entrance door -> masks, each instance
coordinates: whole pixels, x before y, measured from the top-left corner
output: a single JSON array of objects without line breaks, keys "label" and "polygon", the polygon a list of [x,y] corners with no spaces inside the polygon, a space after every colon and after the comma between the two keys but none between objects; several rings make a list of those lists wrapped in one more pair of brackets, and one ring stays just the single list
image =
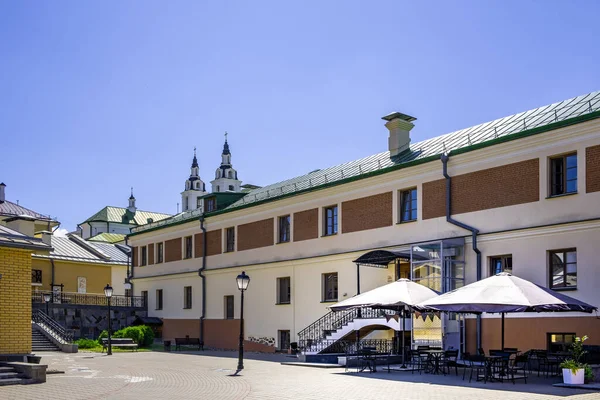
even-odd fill
[{"label": "entrance door", "polygon": [[290,331],[288,330],[279,330],[279,350],[285,352],[287,352],[290,347]]}]

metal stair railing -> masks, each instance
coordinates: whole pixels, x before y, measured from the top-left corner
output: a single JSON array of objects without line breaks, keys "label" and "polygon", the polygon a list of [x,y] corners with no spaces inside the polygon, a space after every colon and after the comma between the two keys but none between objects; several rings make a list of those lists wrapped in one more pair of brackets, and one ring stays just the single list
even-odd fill
[{"label": "metal stair railing", "polygon": [[[332,311],[326,314],[298,333],[299,342],[304,350],[313,349],[319,349],[323,350],[327,347],[331,346],[330,342],[328,346],[324,347],[324,343],[327,341],[327,337],[333,332],[347,325],[356,319],[363,318],[382,318],[386,312],[386,310],[365,307],[363,308],[353,309],[335,312]],[[395,311],[388,310],[393,314]]]},{"label": "metal stair railing", "polygon": [[57,322],[42,311],[42,310],[37,309],[32,311],[32,321],[36,323],[43,330],[63,344],[69,344],[73,342],[74,335],[74,331],[70,329],[65,328]]}]

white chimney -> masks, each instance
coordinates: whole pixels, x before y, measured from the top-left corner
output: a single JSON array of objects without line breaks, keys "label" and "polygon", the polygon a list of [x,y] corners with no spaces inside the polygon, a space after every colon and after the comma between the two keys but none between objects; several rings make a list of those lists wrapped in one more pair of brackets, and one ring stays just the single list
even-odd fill
[{"label": "white chimney", "polygon": [[5,189],[6,185],[4,183],[0,183],[0,203],[3,203],[5,200]]},{"label": "white chimney", "polygon": [[50,231],[41,231],[41,236],[42,242],[48,245],[51,245],[51,240],[53,233]]},{"label": "white chimney", "polygon": [[396,156],[408,149],[410,144],[410,130],[415,126],[412,122],[416,120],[416,118],[398,112],[394,112],[381,118],[387,121],[385,125],[388,130],[389,130],[390,134],[388,141],[388,145],[390,153],[390,157]]}]

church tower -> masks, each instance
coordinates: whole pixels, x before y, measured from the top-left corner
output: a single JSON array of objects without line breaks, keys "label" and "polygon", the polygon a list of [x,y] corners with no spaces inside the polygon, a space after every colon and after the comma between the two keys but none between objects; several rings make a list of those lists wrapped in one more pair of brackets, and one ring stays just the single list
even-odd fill
[{"label": "church tower", "polygon": [[231,159],[231,155],[227,139],[227,133],[225,133],[225,141],[222,153],[222,159],[220,167],[215,171],[215,179],[211,181],[213,193],[224,192],[241,192],[241,182],[238,178],[236,170],[232,168]]},{"label": "church tower", "polygon": [[185,181],[185,190],[181,193],[182,199],[182,211],[189,211],[197,209],[202,210],[203,206],[200,197],[207,194],[204,182],[200,179],[199,172],[199,167],[196,155],[196,148],[194,148],[194,155],[191,167],[190,177]]}]

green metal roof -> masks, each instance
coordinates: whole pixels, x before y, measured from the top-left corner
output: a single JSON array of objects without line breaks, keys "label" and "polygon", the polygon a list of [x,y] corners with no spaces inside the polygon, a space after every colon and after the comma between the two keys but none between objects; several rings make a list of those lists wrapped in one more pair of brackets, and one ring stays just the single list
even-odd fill
[{"label": "green metal roof", "polygon": [[152,219],[154,221],[159,221],[171,217],[171,215],[167,214],[152,212],[138,210],[134,213],[129,212],[126,208],[109,206],[106,206],[98,212],[83,222],[83,223],[92,222],[103,222],[126,223],[130,225],[143,225],[148,223],[148,219]]},{"label": "green metal roof", "polygon": [[125,240],[125,234],[109,233],[104,232],[106,233],[101,233],[87,239],[89,241],[96,242],[113,243],[117,243]]},{"label": "green metal roof", "polygon": [[[600,90],[588,94],[495,120],[412,144],[409,150],[391,158],[388,150],[368,157],[321,170],[316,170],[308,174],[249,191],[246,195],[223,210],[219,210],[208,215],[218,214],[280,198],[326,187],[438,159],[441,154],[456,154],[547,131],[581,121],[600,117]],[[176,224],[198,218],[200,213],[196,210],[188,212],[132,230],[134,234],[168,225]]]}]

